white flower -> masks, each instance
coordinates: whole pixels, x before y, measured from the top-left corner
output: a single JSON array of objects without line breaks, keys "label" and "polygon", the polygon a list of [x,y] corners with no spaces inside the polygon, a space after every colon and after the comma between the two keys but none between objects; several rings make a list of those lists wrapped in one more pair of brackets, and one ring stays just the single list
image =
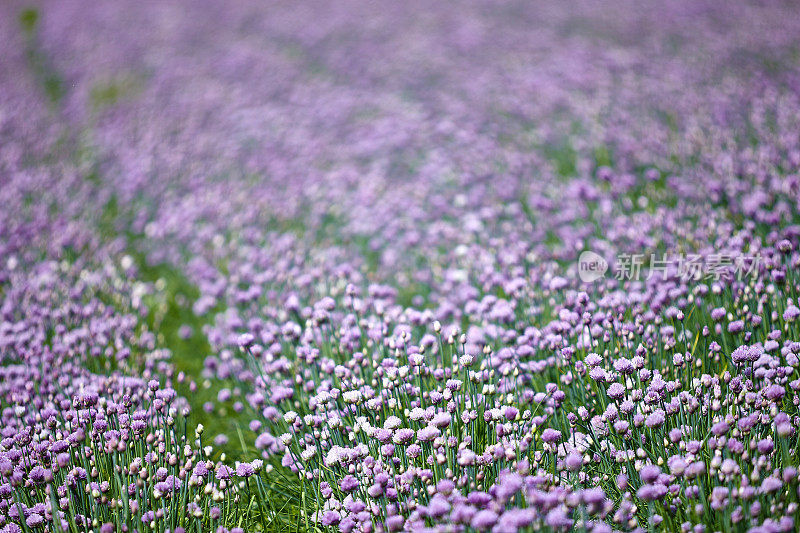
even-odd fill
[{"label": "white flower", "polygon": [[325,466],[333,466],[339,463],[342,459],[346,458],[347,454],[346,450],[338,445],[334,445],[328,452],[325,457],[324,462]]},{"label": "white flower", "polygon": [[392,430],[397,428],[401,426],[402,422],[400,418],[396,416],[389,416],[385,421],[383,427],[386,429]]},{"label": "white flower", "polygon": [[412,420],[417,421],[423,419],[425,415],[425,411],[421,408],[419,407],[415,407],[415,408],[411,410],[411,412],[409,416]]},{"label": "white flower", "polygon": [[305,461],[307,461],[311,459],[316,453],[317,451],[315,446],[309,445],[301,452],[301,458]]},{"label": "white flower", "polygon": [[361,392],[357,390],[348,391],[343,393],[343,398],[346,403],[350,404],[354,404],[360,402],[362,398]]}]

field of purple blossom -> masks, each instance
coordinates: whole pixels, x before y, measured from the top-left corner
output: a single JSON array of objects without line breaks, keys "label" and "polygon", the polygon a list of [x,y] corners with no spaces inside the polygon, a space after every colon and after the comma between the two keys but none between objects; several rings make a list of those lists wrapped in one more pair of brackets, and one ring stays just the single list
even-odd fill
[{"label": "field of purple blossom", "polygon": [[787,0],[634,2],[630,0],[417,2],[209,0],[116,1],[10,0],[0,2],[0,533],[240,533],[245,531],[388,532],[644,531],[789,533],[800,526],[800,4]]}]

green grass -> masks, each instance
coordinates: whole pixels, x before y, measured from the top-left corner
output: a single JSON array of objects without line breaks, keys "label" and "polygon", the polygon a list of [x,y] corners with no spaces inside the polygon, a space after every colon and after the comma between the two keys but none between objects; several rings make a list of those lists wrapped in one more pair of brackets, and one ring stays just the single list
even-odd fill
[{"label": "green grass", "polygon": [[95,81],[90,91],[90,104],[94,112],[98,112],[111,107],[127,99],[135,97],[141,90],[143,86],[143,80],[132,74],[123,74],[101,79]]},{"label": "green grass", "polygon": [[38,30],[40,19],[39,11],[34,8],[26,8],[21,11],[18,18],[19,25],[25,38],[25,52],[29,67],[39,83],[52,106],[57,108],[66,93],[62,76],[55,68],[50,59],[41,48],[38,41]]}]

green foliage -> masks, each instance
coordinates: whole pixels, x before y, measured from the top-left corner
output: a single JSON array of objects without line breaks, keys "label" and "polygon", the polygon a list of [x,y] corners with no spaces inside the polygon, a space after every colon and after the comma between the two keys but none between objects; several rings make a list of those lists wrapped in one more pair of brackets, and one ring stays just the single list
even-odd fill
[{"label": "green foliage", "polygon": [[37,29],[39,18],[39,11],[35,8],[26,8],[20,11],[18,18],[19,24],[24,33],[29,37],[34,35]]}]

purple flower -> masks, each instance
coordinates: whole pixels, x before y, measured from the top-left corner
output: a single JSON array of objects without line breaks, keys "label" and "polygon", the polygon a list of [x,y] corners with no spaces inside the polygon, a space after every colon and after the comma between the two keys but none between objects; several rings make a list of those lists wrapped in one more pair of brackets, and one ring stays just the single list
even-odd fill
[{"label": "purple flower", "polygon": [[657,409],[646,417],[645,424],[648,428],[657,428],[661,426],[665,423],[665,412],[661,409]]},{"label": "purple flower", "polygon": [[668,466],[670,471],[673,475],[680,476],[685,472],[687,465],[686,461],[682,457],[676,456],[672,456],[668,461]]},{"label": "purple flower", "polygon": [[437,427],[433,426],[427,426],[417,431],[417,439],[422,442],[429,442],[441,435],[441,431]]},{"label": "purple flower", "polygon": [[571,528],[573,525],[573,520],[568,516],[563,508],[559,506],[550,510],[545,517],[545,524],[551,528],[557,530],[565,530]]},{"label": "purple flower", "polygon": [[743,331],[744,327],[744,322],[741,320],[737,320],[729,323],[727,328],[729,333],[739,333]]},{"label": "purple flower", "polygon": [[254,475],[255,471],[253,467],[250,463],[245,462],[239,464],[236,468],[236,474],[238,477],[242,477],[246,478],[250,477]]},{"label": "purple flower", "polygon": [[473,528],[479,531],[486,531],[493,527],[497,523],[498,515],[494,512],[490,510],[483,510],[476,513],[472,518],[470,524]]},{"label": "purple flower", "polygon": [[561,432],[557,430],[550,428],[546,428],[542,433],[541,437],[544,442],[551,444],[557,443],[561,440],[562,436]]},{"label": "purple flower", "polygon": [[218,479],[225,480],[230,479],[233,472],[231,468],[225,465],[219,465],[216,470],[216,475]]},{"label": "purple flower", "polygon": [[340,482],[340,487],[343,492],[350,493],[355,491],[359,487],[359,483],[357,479],[352,475],[347,474]]},{"label": "purple flower", "polygon": [[604,491],[598,487],[583,490],[581,493],[582,500],[589,506],[598,506],[606,501],[606,495]]},{"label": "purple flower", "polygon": [[642,486],[637,492],[637,496],[641,499],[649,501],[654,501],[659,500],[667,494],[667,487],[659,483],[654,484],[647,484]]},{"label": "purple flower", "polygon": [[407,428],[398,428],[395,432],[392,438],[393,442],[398,445],[407,445],[413,438],[414,434],[414,430]]},{"label": "purple flower", "polygon": [[614,361],[613,366],[615,370],[625,375],[631,374],[635,371],[635,367],[631,361],[631,360],[624,358],[619,358]]},{"label": "purple flower", "polygon": [[404,518],[400,515],[395,515],[387,518],[386,523],[387,530],[391,532],[396,532],[402,530],[405,522]]},{"label": "purple flower", "polygon": [[253,335],[249,333],[245,333],[240,335],[238,341],[239,346],[245,349],[250,347],[254,343],[255,339]]},{"label": "purple flower", "polygon": [[485,492],[481,491],[471,491],[467,497],[467,501],[472,505],[480,507],[484,507],[489,504],[492,500],[491,496]]},{"label": "purple flower", "polygon": [[44,524],[44,517],[37,513],[31,513],[26,519],[26,523],[29,527],[34,528],[38,528]]},{"label": "purple flower", "polygon": [[761,493],[771,493],[779,491],[783,486],[783,481],[771,476],[764,479],[761,485]]},{"label": "purple flower", "polygon": [[443,496],[436,494],[431,500],[427,507],[428,514],[433,518],[438,519],[442,517],[447,514],[450,510],[451,506]]},{"label": "purple flower", "polygon": [[764,397],[771,401],[777,402],[781,400],[784,396],[786,392],[784,387],[775,384],[770,386],[766,388],[763,392]]},{"label": "purple flower", "polygon": [[645,483],[654,483],[658,478],[661,473],[661,469],[655,465],[650,464],[643,466],[640,472],[640,476]]},{"label": "purple flower", "polygon": [[341,520],[341,515],[336,511],[331,510],[324,513],[321,521],[324,526],[333,526],[338,524]]},{"label": "purple flower", "polygon": [[614,431],[620,434],[625,434],[628,430],[630,425],[627,421],[623,420],[616,420],[613,425]]},{"label": "purple flower", "polygon": [[731,354],[731,358],[734,364],[740,365],[746,362],[755,362],[760,356],[759,350],[755,347],[744,345],[736,348]]},{"label": "purple flower", "polygon": [[771,454],[774,449],[774,444],[771,438],[764,438],[766,439],[759,440],[757,444],[757,448],[760,454],[767,455]]},{"label": "purple flower", "polygon": [[31,481],[35,484],[39,485],[43,484],[47,481],[48,477],[53,476],[50,472],[39,465],[35,465],[29,473],[29,477]]},{"label": "purple flower", "polygon": [[200,462],[194,467],[193,472],[194,476],[202,477],[206,477],[208,474],[208,469],[205,463],[206,462]]},{"label": "purple flower", "polygon": [[705,473],[706,469],[704,461],[694,461],[687,466],[685,471],[685,475],[688,479],[692,479],[701,475]]},{"label": "purple flower", "polygon": [[565,459],[565,467],[572,472],[576,472],[580,470],[583,464],[583,459],[581,455],[576,453],[570,453]]},{"label": "purple flower", "polygon": [[609,386],[607,392],[609,397],[613,399],[621,399],[625,394],[625,388],[622,384],[615,382]]},{"label": "purple flower", "polygon": [[594,353],[590,353],[585,357],[584,362],[587,366],[591,368],[596,367],[602,363],[603,359],[598,354]]},{"label": "purple flower", "polygon": [[450,414],[445,412],[435,414],[430,423],[437,428],[442,429],[450,425],[452,418]]},{"label": "purple flower", "polygon": [[726,434],[729,431],[730,427],[724,420],[715,424],[711,427],[711,431],[715,436],[719,437]]}]

